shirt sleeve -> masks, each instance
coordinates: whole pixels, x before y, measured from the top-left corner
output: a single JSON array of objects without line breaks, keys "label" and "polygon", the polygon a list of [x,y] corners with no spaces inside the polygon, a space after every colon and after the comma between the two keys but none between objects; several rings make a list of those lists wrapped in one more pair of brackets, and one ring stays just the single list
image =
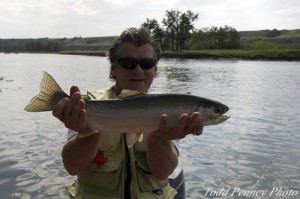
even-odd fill
[{"label": "shirt sleeve", "polygon": [[179,140],[172,140],[173,143],[178,151],[179,153]]},{"label": "shirt sleeve", "polygon": [[67,133],[67,140],[68,140],[77,134],[76,132],[70,129],[69,129]]},{"label": "shirt sleeve", "polygon": [[[183,169],[183,165],[181,160],[179,158],[178,160],[178,164],[174,171],[173,172],[169,177],[170,179],[174,179],[180,174]],[[179,140],[172,140],[178,152],[179,155]]]}]

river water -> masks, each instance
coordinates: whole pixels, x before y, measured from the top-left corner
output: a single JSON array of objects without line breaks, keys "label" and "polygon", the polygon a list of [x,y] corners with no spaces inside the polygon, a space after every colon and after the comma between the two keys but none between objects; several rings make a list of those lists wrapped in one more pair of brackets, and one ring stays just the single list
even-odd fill
[{"label": "river water", "polygon": [[[300,62],[272,61],[212,60],[201,60],[161,59],[159,63],[159,74],[153,84],[151,92],[160,93],[164,92],[183,93],[189,92],[193,94],[217,100],[229,106],[231,118],[220,125],[205,127],[203,135],[198,137],[188,136],[180,142],[180,158],[183,162],[186,180],[187,198],[300,198],[300,118],[299,114],[300,106]],[[36,113],[28,113],[22,110],[32,97],[38,93],[42,71],[47,71],[55,78],[64,90],[68,91],[71,85],[78,85],[82,91],[104,88],[112,85],[108,78],[108,60],[104,57],[98,57],[46,54],[0,54],[0,107],[1,111],[0,120],[0,198],[20,198],[24,199],[37,198],[67,198],[65,187],[73,181],[74,177],[68,175],[63,166],[60,153],[66,138],[66,130],[60,122],[53,118],[50,112]]]}]

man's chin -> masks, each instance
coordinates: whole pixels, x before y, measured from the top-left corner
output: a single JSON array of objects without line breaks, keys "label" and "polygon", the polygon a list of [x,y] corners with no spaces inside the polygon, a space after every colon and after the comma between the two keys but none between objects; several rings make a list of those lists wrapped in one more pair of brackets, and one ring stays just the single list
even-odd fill
[{"label": "man's chin", "polygon": [[145,82],[131,82],[130,87],[129,85],[129,90],[135,90],[144,92],[147,91],[147,86],[146,88]]}]

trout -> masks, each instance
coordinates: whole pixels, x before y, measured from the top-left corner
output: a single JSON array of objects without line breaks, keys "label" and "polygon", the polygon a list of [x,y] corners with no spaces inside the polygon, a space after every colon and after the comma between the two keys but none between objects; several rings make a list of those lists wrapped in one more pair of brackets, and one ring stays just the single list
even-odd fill
[{"label": "trout", "polygon": [[[153,132],[158,129],[161,115],[163,114],[167,114],[169,118],[168,123],[171,128],[177,121],[180,114],[184,113],[191,114],[194,112],[200,112],[204,126],[219,124],[231,117],[223,114],[229,110],[229,108],[220,102],[197,96],[185,94],[173,94],[169,93],[165,94],[149,94],[137,91],[127,90],[123,90],[117,99],[109,99],[101,100],[89,99],[86,95],[81,98],[85,100],[85,109],[87,113],[87,123],[88,135],[98,132],[121,133],[126,133],[126,139],[128,147],[131,147],[138,139],[141,140],[143,133]],[[65,97],[69,97],[61,88],[52,76],[44,71],[42,80],[40,84],[40,92],[36,96],[32,98],[28,105],[23,110],[31,112],[51,111],[56,104]]]}]

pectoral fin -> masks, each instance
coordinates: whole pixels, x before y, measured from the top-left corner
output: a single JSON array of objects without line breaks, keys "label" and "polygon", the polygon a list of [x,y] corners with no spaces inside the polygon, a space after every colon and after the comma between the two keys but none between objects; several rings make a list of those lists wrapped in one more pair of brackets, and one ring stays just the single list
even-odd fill
[{"label": "pectoral fin", "polygon": [[125,135],[127,136],[125,136],[127,147],[130,148],[138,141],[139,142],[141,142],[143,140],[143,136],[142,132],[141,134],[132,134],[134,133],[130,134],[131,133]]}]

